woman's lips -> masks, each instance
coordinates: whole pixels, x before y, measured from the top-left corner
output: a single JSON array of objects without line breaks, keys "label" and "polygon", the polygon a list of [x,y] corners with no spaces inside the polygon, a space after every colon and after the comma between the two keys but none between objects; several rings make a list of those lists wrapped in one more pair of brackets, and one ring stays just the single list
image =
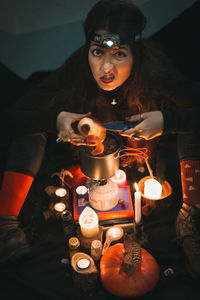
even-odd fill
[{"label": "woman's lips", "polygon": [[101,75],[100,79],[103,83],[107,84],[113,82],[114,78],[114,74],[110,74],[102,76]]}]

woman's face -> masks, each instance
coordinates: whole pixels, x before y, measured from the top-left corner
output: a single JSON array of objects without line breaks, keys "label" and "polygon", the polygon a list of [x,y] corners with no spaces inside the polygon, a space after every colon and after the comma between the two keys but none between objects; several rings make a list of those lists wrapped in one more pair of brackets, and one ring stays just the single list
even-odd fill
[{"label": "woman's face", "polygon": [[[132,53],[130,45],[121,45],[119,49],[116,49],[100,47],[98,44],[92,41],[90,45],[88,56],[89,65],[94,78],[100,88],[104,90],[109,91],[113,90],[120,86],[127,80],[131,73],[132,68],[134,59]],[[95,33],[100,34],[104,34],[109,33],[104,30],[100,30]]]}]

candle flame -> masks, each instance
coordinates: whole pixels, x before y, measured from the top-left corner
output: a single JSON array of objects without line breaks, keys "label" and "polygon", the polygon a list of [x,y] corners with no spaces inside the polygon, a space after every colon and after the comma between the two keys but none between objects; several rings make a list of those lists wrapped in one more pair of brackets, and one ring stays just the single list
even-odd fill
[{"label": "candle flame", "polygon": [[134,185],[136,192],[139,192],[139,188],[137,183],[134,183]]}]

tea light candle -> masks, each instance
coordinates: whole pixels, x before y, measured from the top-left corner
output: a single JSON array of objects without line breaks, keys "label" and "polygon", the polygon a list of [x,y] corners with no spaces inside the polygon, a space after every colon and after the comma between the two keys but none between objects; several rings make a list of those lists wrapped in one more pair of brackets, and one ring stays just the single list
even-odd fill
[{"label": "tea light candle", "polygon": [[84,258],[81,259],[77,261],[77,266],[78,268],[83,270],[89,267],[90,265],[90,261],[88,259]]},{"label": "tea light candle", "polygon": [[104,254],[107,250],[109,247],[111,243],[111,242],[120,240],[124,234],[124,232],[122,228],[123,227],[118,226],[114,226],[114,227],[109,228],[106,233],[106,240],[103,247],[102,254]]},{"label": "tea light candle", "polygon": [[87,187],[85,186],[79,186],[76,188],[76,192],[78,195],[82,195],[82,196],[86,194],[88,191]]},{"label": "tea light candle", "polygon": [[97,235],[99,231],[98,217],[96,213],[92,208],[88,207],[86,207],[82,212],[79,218],[80,229],[83,236],[87,238],[91,238]]},{"label": "tea light candle", "polygon": [[123,235],[123,229],[120,227],[119,227],[115,226],[117,227],[112,227],[109,229],[108,229],[107,233],[112,240],[112,241],[120,239]]},{"label": "tea light candle", "polygon": [[157,180],[153,179],[147,179],[144,183],[144,195],[145,197],[153,200],[157,200],[160,199],[162,192],[162,186]]},{"label": "tea light candle", "polygon": [[59,213],[61,213],[66,209],[66,205],[62,202],[59,202],[54,205],[54,210]]},{"label": "tea light candle", "polygon": [[127,178],[126,174],[123,170],[119,169],[118,169],[113,177],[109,178],[118,185],[118,187],[122,186],[127,185]]},{"label": "tea light candle", "polygon": [[57,188],[55,192],[56,196],[63,198],[62,197],[66,196],[67,192],[66,189],[62,188],[58,188],[58,190]]},{"label": "tea light candle", "polygon": [[134,194],[135,212],[134,210],[135,219],[135,223],[138,223],[136,224],[140,223],[141,219],[141,191],[140,193],[139,188],[137,184],[137,183],[134,184],[136,191]]}]

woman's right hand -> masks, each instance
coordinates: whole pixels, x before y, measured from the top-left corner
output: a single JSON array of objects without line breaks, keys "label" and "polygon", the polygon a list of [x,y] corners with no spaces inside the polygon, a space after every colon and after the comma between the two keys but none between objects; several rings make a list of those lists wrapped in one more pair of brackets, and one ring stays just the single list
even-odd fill
[{"label": "woman's right hand", "polygon": [[70,142],[74,144],[78,144],[76,142],[77,139],[77,142],[82,142],[84,141],[84,137],[75,133],[71,125],[75,121],[77,121],[83,118],[91,115],[90,111],[86,114],[82,114],[72,113],[63,111],[59,113],[56,120],[56,126],[58,133],[58,141],[60,140],[64,142]]}]

